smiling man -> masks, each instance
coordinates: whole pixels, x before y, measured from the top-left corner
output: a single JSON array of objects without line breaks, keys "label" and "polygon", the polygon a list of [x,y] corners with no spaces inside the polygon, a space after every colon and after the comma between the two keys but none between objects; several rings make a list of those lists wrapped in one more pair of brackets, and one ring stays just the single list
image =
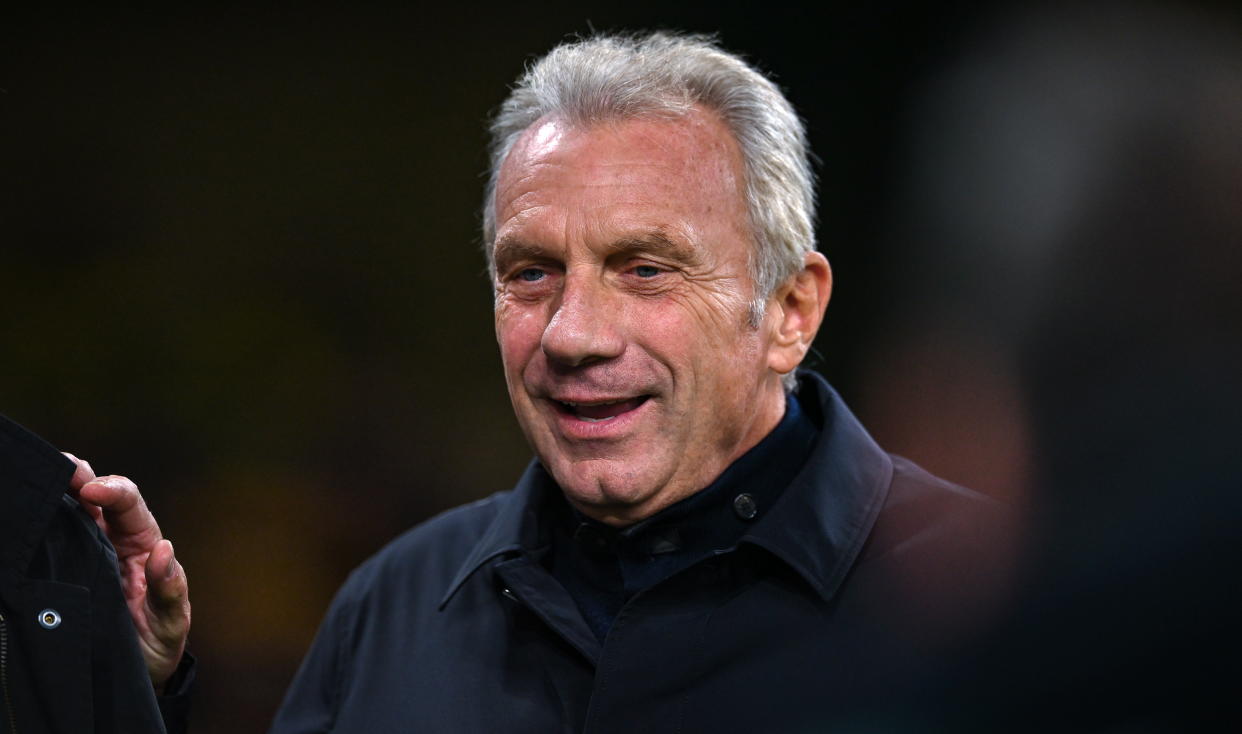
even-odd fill
[{"label": "smiling man", "polygon": [[585,514],[615,527],[635,523],[703,488],[775,427],[785,410],[782,377],[798,364],[810,343],[828,300],[830,279],[827,261],[818,252],[807,252],[799,269],[755,324],[748,309],[757,295],[749,270],[752,234],[744,196],[745,168],[739,147],[718,114],[695,104],[675,119],[645,118],[587,124],[562,115],[548,114],[520,136],[500,169],[495,194],[497,228],[495,239],[496,330],[514,408],[529,441],[572,505]]},{"label": "smiling man", "polygon": [[493,168],[484,207],[484,241],[495,292],[495,327],[513,409],[537,456],[514,489],[442,515],[406,533],[354,572],[337,597],[274,723],[274,732],[691,732],[816,730],[832,721],[869,721],[944,672],[952,653],[988,610],[1002,575],[987,538],[997,524],[993,502],[940,480],[877,447],[822,377],[797,370],[820,325],[831,291],[831,269],[813,239],[814,194],[801,122],[775,86],[743,61],[702,38],[658,34],[641,37],[597,37],[557,47],[522,76],[494,122]]}]

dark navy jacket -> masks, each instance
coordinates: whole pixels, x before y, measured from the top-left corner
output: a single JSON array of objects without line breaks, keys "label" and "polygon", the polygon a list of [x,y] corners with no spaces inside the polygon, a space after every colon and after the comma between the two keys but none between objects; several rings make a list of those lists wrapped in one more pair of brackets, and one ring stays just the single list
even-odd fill
[{"label": "dark navy jacket", "polygon": [[148,734],[184,731],[193,672],[192,658],[186,657],[169,685],[176,695],[156,698],[121,589],[116,553],[108,540],[76,501],[66,494],[75,466],[55,448],[0,415],[0,718],[0,731],[22,734]]},{"label": "dark navy jacket", "polygon": [[274,733],[329,732],[699,732],[818,731],[829,723],[870,724],[894,713],[893,703],[914,700],[983,624],[1003,588],[1002,513],[992,499],[930,476],[912,463],[881,451],[822,377],[802,372],[799,402],[821,431],[809,459],[772,508],[762,508],[739,543],[630,598],[600,643],[572,599],[540,562],[546,552],[548,503],[560,501],[559,490],[536,461],[513,489],[443,514],[407,532],[355,571],[337,595],[274,723]]}]

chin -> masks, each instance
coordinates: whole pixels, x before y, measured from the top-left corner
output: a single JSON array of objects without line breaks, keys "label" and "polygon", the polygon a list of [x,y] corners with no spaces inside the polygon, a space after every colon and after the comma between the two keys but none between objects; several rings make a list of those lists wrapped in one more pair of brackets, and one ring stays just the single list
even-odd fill
[{"label": "chin", "polygon": [[549,465],[545,464],[569,500],[585,513],[591,516],[607,515],[611,516],[626,515],[629,508],[636,508],[651,499],[656,493],[656,483],[648,477],[636,475],[632,472],[618,471],[612,460],[589,460]]}]

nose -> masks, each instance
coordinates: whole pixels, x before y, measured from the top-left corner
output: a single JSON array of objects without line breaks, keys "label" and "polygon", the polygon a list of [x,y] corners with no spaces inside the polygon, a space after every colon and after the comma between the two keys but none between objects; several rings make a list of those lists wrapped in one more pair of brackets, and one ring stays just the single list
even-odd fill
[{"label": "nose", "polygon": [[609,297],[606,287],[590,274],[567,274],[559,302],[542,335],[541,347],[550,362],[569,367],[577,367],[618,357],[624,352],[625,342],[619,327],[619,313]]}]

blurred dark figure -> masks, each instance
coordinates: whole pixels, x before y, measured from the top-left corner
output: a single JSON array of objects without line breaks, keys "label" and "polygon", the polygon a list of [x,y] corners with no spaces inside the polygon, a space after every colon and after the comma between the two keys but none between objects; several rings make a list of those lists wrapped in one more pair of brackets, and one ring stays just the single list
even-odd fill
[{"label": "blurred dark figure", "polygon": [[923,337],[885,357],[900,360],[919,354],[929,334],[951,334],[953,344],[990,344],[1021,387],[1016,404],[975,381],[978,402],[1006,406],[1031,428],[1024,464],[1034,472],[1014,480],[1029,517],[1025,573],[1012,612],[940,687],[925,691],[925,706],[910,718],[943,730],[1185,731],[1236,709],[1239,602],[1238,585],[1242,467],[1238,460],[1242,403],[1242,45],[1233,17],[1154,6],[1093,8],[1006,16],[988,28],[972,52],[928,88],[911,121],[914,164],[894,235],[914,244],[910,291],[924,314]]}]

